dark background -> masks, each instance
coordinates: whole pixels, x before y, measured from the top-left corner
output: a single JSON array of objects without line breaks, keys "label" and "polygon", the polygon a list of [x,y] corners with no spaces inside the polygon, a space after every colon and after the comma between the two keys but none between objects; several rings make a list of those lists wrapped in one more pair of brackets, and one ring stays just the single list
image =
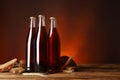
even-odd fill
[{"label": "dark background", "polygon": [[0,63],[2,63],[14,58],[23,59],[25,59],[26,50],[25,48],[26,44],[26,40],[29,28],[29,21],[30,21],[29,17],[31,16],[35,16],[36,17],[36,19],[39,14],[43,14],[46,18],[46,27],[47,31],[48,31],[50,23],[49,17],[52,16],[56,17],[57,21],[57,28],[60,36],[61,42],[61,56],[65,55],[69,56],[73,56],[73,59],[78,63],[120,63],[120,4],[119,0],[1,0],[0,3]]}]

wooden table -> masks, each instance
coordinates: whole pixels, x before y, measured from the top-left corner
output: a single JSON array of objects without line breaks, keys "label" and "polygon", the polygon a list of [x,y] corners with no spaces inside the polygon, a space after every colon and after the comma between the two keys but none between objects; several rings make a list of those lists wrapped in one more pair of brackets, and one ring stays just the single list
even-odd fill
[{"label": "wooden table", "polygon": [[50,74],[43,77],[39,76],[31,76],[19,74],[12,74],[7,72],[1,73],[0,74],[0,80],[120,80],[120,64],[90,64],[92,65],[86,64],[85,64],[78,65],[78,69],[77,67],[78,71],[76,72],[67,73],[63,72],[54,74]]}]

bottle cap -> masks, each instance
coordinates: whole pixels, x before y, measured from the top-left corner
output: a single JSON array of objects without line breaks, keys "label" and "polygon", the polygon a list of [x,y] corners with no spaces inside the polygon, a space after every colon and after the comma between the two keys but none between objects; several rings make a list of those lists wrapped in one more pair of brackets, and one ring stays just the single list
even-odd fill
[{"label": "bottle cap", "polygon": [[51,26],[56,27],[56,21],[55,17],[51,17],[49,18],[53,21],[51,21]]},{"label": "bottle cap", "polygon": [[31,19],[30,26],[31,27],[35,27],[35,20],[36,18],[31,16],[30,19]]},{"label": "bottle cap", "polygon": [[41,24],[41,26],[45,26],[45,16],[41,15],[38,15],[39,19],[40,20],[39,25]]}]

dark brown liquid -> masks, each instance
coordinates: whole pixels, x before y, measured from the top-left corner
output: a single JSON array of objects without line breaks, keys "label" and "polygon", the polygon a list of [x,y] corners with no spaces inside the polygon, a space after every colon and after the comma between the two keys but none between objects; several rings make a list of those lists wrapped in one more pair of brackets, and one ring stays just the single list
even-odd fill
[{"label": "dark brown liquid", "polygon": [[[30,30],[28,36],[26,44],[27,43],[27,46],[26,47],[28,48],[26,49],[26,70],[27,72],[34,72],[35,71],[35,53],[36,53],[36,33],[37,33],[37,28],[32,28],[32,30]],[[31,33],[31,37],[30,37],[30,33]],[[31,48],[28,50],[29,47]],[[30,44],[29,46],[28,44]],[[29,43],[30,42],[30,43]],[[30,55],[30,56],[29,56]],[[30,59],[30,60],[29,59]],[[29,65],[28,65],[29,64]]]},{"label": "dark brown liquid", "polygon": [[[47,46],[47,33],[45,27],[41,27],[41,32],[37,34],[40,34],[39,49],[39,63],[35,63],[37,64],[36,71],[37,72],[43,72],[43,73],[48,71],[48,58],[47,49],[48,51]],[[38,56],[37,54],[36,56]]]},{"label": "dark brown liquid", "polygon": [[52,73],[57,72],[60,70],[60,65],[59,61],[60,57],[60,41],[58,33],[56,28],[53,28],[51,36],[50,35],[49,33],[48,49],[50,50],[48,50],[49,54],[49,66],[50,72],[54,72]]}]

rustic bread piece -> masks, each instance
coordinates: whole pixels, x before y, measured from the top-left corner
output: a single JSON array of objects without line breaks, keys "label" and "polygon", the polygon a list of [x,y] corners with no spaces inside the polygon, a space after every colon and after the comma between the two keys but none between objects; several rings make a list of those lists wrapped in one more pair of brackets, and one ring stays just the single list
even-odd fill
[{"label": "rustic bread piece", "polygon": [[22,67],[15,67],[17,68],[12,68],[10,71],[10,72],[15,74],[19,74],[25,71],[26,70]]},{"label": "rustic bread piece", "polygon": [[14,67],[17,62],[17,61],[16,57],[15,59],[13,59],[1,65],[0,66],[0,72],[8,71],[12,68]]},{"label": "rustic bread piece", "polygon": [[68,67],[73,67],[77,65],[73,59],[72,58],[74,57],[62,56],[60,58],[60,66],[61,70],[63,70]]}]

